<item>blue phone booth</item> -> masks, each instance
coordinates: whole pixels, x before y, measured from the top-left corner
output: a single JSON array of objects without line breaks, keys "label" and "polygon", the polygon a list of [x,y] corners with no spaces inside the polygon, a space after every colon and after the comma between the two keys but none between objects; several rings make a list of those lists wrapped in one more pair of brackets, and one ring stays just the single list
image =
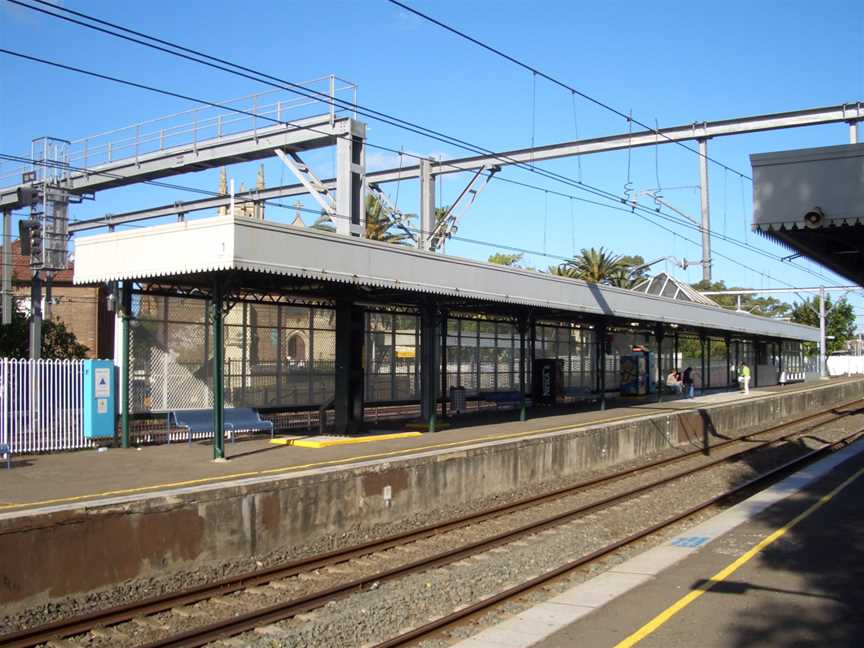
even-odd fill
[{"label": "blue phone booth", "polygon": [[85,360],[83,364],[84,397],[83,414],[84,434],[86,438],[96,438],[113,437],[115,433],[115,368],[112,360]]}]

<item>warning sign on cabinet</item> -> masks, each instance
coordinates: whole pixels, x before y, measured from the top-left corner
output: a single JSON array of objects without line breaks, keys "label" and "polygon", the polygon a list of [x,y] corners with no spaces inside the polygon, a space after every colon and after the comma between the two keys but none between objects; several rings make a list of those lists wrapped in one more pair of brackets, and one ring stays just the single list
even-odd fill
[{"label": "warning sign on cabinet", "polygon": [[110,396],[110,370],[107,368],[94,368],[94,377],[95,383],[94,396],[97,398],[106,398]]}]

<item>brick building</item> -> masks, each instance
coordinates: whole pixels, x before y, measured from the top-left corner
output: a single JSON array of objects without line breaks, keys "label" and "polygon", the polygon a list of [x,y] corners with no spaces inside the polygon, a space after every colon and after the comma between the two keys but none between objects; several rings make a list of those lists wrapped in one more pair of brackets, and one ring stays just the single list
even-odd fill
[{"label": "brick building", "polygon": [[[49,309],[52,320],[61,320],[76,337],[78,341],[88,348],[88,357],[113,358],[113,336],[114,316],[106,308],[106,292],[103,287],[79,286],[73,285],[73,268],[71,263],[70,268],[54,274],[52,285],[52,305],[43,304],[43,313],[47,316]],[[29,257],[21,254],[20,241],[15,240],[12,244],[13,293],[19,308],[28,313],[30,307],[31,273]],[[43,275],[43,297],[45,292],[45,281]]]}]

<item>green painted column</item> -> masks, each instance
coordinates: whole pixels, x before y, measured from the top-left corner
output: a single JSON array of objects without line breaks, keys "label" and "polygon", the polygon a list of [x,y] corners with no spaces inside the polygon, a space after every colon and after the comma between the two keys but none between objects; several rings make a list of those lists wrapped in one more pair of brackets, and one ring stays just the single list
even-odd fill
[{"label": "green painted column", "polygon": [[214,460],[225,460],[224,439],[224,349],[223,294],[222,288],[217,279],[214,284],[210,308],[210,319],[212,326],[213,363],[212,378],[213,418],[213,456]]},{"label": "green painted column", "polygon": [[130,340],[131,294],[131,283],[125,280],[122,287],[121,304],[119,305],[121,321],[121,369],[120,384],[121,420],[122,448],[129,448],[130,442],[130,420],[129,413],[130,405],[129,382]]},{"label": "green painted column", "polygon": [[658,377],[656,385],[657,393],[657,402],[662,402],[663,398],[663,391],[666,387],[665,380],[663,362],[663,348],[664,330],[662,324],[657,326],[656,332],[657,344],[657,373]]}]

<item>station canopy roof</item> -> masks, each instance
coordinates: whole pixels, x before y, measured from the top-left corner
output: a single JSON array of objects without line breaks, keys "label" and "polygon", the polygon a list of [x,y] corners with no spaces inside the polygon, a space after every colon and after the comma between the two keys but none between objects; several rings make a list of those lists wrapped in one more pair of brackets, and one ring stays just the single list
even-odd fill
[{"label": "station canopy roof", "polygon": [[232,271],[238,280],[288,289],[301,283],[313,283],[335,296],[348,287],[369,292],[379,289],[395,303],[414,303],[429,296],[457,299],[479,304],[520,305],[535,307],[546,312],[609,316],[646,324],[663,323],[714,330],[717,334],[739,334],[816,341],[819,333],[815,328],[723,309],[701,303],[678,300],[531,271],[435,254],[403,246],[242,217],[221,216],[85,237],[75,239],[75,284],[88,284],[129,280],[145,283],[206,286],[216,277]]},{"label": "station canopy roof", "polygon": [[864,144],[850,144],[751,155],[754,189],[754,209],[753,226],[755,230],[802,256],[807,257],[860,285],[864,285]]}]

